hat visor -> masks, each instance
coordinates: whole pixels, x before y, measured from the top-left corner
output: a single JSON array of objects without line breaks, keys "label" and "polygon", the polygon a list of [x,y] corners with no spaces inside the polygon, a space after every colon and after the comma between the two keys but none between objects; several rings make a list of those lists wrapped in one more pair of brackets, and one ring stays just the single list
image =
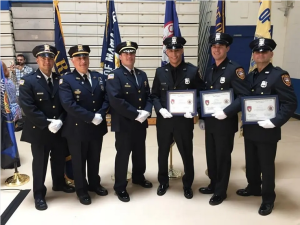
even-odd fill
[{"label": "hat visor", "polygon": [[89,53],[87,52],[75,52],[77,53],[73,53],[72,57],[80,57],[89,56]]},{"label": "hat visor", "polygon": [[271,51],[273,50],[269,47],[265,46],[260,46],[262,47],[257,47],[252,50],[254,52],[262,52]]},{"label": "hat visor", "polygon": [[183,45],[177,44],[173,45],[166,45],[166,48],[169,49],[182,49],[183,47]]},{"label": "hat visor", "polygon": [[124,47],[119,50],[119,54],[121,54],[123,52],[136,52],[136,48],[135,48],[131,46],[126,47],[128,46]]},{"label": "hat visor", "polygon": [[216,45],[216,44],[229,46],[229,43],[227,41],[221,40],[214,41],[216,40],[212,41],[210,44],[212,47],[212,45]]},{"label": "hat visor", "polygon": [[54,58],[55,57],[54,53],[40,53],[36,56],[38,57],[39,56],[43,57]]},{"label": "hat visor", "polygon": [[123,53],[136,53],[136,49],[123,49],[120,53],[120,54]]}]

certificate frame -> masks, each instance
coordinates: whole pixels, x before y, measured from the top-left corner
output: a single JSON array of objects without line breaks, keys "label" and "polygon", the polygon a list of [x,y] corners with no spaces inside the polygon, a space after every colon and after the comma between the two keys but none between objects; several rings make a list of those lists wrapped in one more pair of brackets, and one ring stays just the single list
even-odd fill
[{"label": "certificate frame", "polygon": [[205,105],[204,99],[204,95],[207,94],[215,94],[220,93],[229,92],[230,96],[231,105],[233,103],[234,99],[234,93],[232,88],[224,90],[208,90],[200,91],[200,97],[201,113],[201,117],[211,117],[213,113],[205,113],[204,108],[204,103]]},{"label": "certificate frame", "polygon": [[170,103],[171,95],[176,94],[182,94],[186,93],[191,94],[193,95],[193,99],[191,100],[193,104],[193,111],[191,112],[192,116],[196,116],[197,114],[197,90],[195,89],[189,89],[187,90],[171,90],[167,91],[167,109],[172,115],[177,116],[183,116],[186,112],[184,111],[176,113],[172,113],[170,110]]},{"label": "certificate frame", "polygon": [[[260,96],[249,96],[241,97],[242,116],[242,121],[243,125],[246,124],[257,124],[257,122],[262,120],[263,119],[257,120],[249,120],[247,117],[247,111],[250,109],[247,109],[246,105],[246,101],[254,101],[258,99],[263,99],[268,100],[266,99],[271,99],[275,101],[275,105],[274,108],[276,109],[270,109],[272,108],[268,109],[274,111],[276,117],[276,115],[279,110],[279,103],[278,96],[276,95],[262,95]],[[269,107],[271,106],[266,106]],[[268,118],[271,119],[273,118]]]}]

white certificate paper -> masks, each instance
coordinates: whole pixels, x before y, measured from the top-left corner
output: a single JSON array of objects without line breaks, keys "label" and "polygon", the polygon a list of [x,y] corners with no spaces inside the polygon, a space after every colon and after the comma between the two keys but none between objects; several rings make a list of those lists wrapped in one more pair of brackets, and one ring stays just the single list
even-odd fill
[{"label": "white certificate paper", "polygon": [[171,114],[184,114],[187,112],[195,113],[194,106],[194,93],[192,92],[170,92],[169,95],[169,104],[168,102],[169,109],[168,109]]},{"label": "white certificate paper", "polygon": [[248,98],[244,99],[244,104],[245,122],[255,122],[274,118],[276,115],[277,110],[276,107],[276,99],[275,97],[273,98],[253,98],[255,99]]},{"label": "white certificate paper", "polygon": [[208,114],[213,114],[217,108],[224,109],[232,103],[231,96],[231,92],[229,91],[222,91],[218,92],[212,92],[202,93],[202,104],[203,112],[205,115]]}]

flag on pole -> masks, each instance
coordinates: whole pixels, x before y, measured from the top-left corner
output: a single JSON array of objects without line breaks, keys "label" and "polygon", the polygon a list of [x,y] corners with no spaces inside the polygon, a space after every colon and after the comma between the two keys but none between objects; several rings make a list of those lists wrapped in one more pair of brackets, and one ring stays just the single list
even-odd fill
[{"label": "flag on pole", "polygon": [[224,33],[225,33],[225,25],[226,27],[225,22],[226,22],[225,15],[225,1],[219,0],[217,5],[216,18],[215,32]]},{"label": "flag on pole", "polygon": [[55,70],[57,74],[62,75],[66,73],[66,72],[70,72],[70,67],[67,56],[65,46],[63,31],[62,27],[60,14],[58,5],[59,1],[58,0],[54,0],[56,1],[53,1],[55,9],[55,46],[58,52],[58,53],[55,58]]},{"label": "flag on pole", "polygon": [[[178,18],[176,10],[176,6],[175,1],[171,0],[172,1],[166,1],[165,13],[165,17],[163,35],[163,40],[164,40],[169,37],[175,36],[177,37],[181,37],[181,33],[180,31]],[[162,60],[161,65],[163,66],[169,63],[169,59],[167,55],[166,54],[166,47],[167,46],[163,45],[162,54]],[[182,54],[183,59],[184,61],[184,57]]]},{"label": "flag on pole", "polygon": [[101,62],[100,66],[103,68],[103,73],[104,75],[108,75],[112,70],[119,67],[120,65],[119,55],[115,52],[115,48],[120,42],[121,44],[121,39],[119,29],[116,12],[115,10],[114,1],[107,0],[106,3],[107,8],[107,12],[103,41],[101,58]]},{"label": "flag on pole", "polygon": [[[254,39],[261,38],[271,38],[271,1],[262,1],[260,0],[260,5],[259,9],[257,22],[255,34]],[[251,56],[249,71],[249,73],[252,71],[256,68],[256,64]]]},{"label": "flag on pole", "polygon": [[17,166],[20,166],[20,161],[17,144],[14,131],[14,118],[12,108],[7,90],[6,84],[6,80],[4,74],[3,65],[2,67],[2,63],[0,60],[1,80],[1,168],[6,169],[10,169],[14,168],[15,163],[17,163]]}]

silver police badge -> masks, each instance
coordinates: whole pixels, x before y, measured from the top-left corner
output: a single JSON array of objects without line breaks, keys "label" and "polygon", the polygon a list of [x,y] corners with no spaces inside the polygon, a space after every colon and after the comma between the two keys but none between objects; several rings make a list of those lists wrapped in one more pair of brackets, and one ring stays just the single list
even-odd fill
[{"label": "silver police badge", "polygon": [[269,82],[265,81],[262,81],[261,86],[262,88],[266,88],[267,87],[267,83]]},{"label": "silver police badge", "polygon": [[185,84],[190,84],[190,78],[185,78]]},{"label": "silver police badge", "polygon": [[221,85],[222,84],[225,83],[225,77],[221,77],[220,80]]}]

